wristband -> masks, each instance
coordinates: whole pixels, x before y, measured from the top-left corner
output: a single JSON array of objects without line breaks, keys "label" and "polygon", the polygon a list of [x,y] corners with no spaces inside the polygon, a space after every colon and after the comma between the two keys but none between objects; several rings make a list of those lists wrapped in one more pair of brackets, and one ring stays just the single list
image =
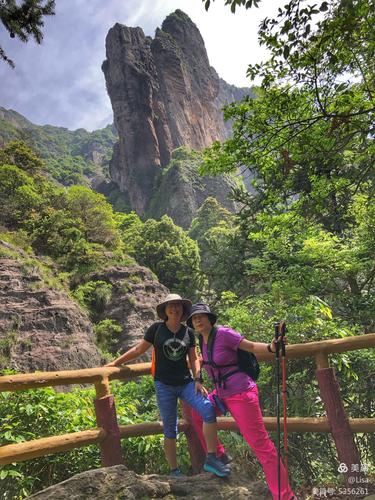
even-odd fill
[{"label": "wristband", "polygon": [[275,354],[276,351],[272,351],[271,346],[271,344],[268,344],[267,347],[267,349],[270,353]]}]

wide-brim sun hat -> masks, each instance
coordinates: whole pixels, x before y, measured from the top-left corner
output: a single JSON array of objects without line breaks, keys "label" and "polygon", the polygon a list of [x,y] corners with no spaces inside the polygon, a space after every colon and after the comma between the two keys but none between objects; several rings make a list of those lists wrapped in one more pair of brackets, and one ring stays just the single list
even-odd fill
[{"label": "wide-brim sun hat", "polygon": [[163,301],[157,305],[156,309],[158,317],[163,320],[167,320],[167,316],[165,312],[166,305],[171,302],[181,302],[183,307],[183,315],[180,321],[185,321],[188,316],[189,316],[191,311],[192,303],[189,299],[184,299],[178,294],[171,293],[167,295]]},{"label": "wide-brim sun hat", "polygon": [[186,322],[189,327],[193,329],[192,321],[192,317],[197,314],[206,314],[209,318],[210,321],[212,325],[216,323],[217,319],[217,315],[211,312],[209,306],[203,303],[197,303],[192,305],[191,311],[189,316]]}]

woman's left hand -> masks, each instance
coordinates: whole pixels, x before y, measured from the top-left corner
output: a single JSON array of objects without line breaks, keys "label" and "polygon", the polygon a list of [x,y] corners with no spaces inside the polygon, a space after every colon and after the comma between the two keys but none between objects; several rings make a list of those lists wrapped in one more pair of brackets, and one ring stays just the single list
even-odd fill
[{"label": "woman's left hand", "polygon": [[197,394],[199,391],[204,397],[208,397],[208,392],[204,386],[200,382],[196,381],[195,382],[195,393]]},{"label": "woman's left hand", "polygon": [[270,344],[271,345],[271,349],[275,354],[276,350],[276,344],[280,342],[281,342],[282,337],[286,346],[288,344],[287,337],[285,336],[283,337],[279,336],[277,340],[276,340],[274,336]]}]

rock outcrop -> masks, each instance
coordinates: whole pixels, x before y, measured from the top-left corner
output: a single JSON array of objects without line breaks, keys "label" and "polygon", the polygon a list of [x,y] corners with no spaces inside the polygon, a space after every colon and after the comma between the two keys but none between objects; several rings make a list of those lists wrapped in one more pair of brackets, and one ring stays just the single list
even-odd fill
[{"label": "rock outcrop", "polygon": [[213,141],[226,139],[230,132],[230,124],[224,122],[221,109],[223,105],[241,97],[250,90],[236,88],[223,81],[209,64],[204,42],[198,29],[186,14],[178,10],[166,18],[161,29],[156,30],[155,38],[146,37],[141,28],[133,28],[118,24],[109,30],[106,41],[106,59],[102,65],[114,113],[114,120],[120,139],[115,148],[110,170],[112,179],[129,198],[132,208],[144,216],[155,187],[155,181],[161,169],[169,163],[172,151],[181,146],[194,150],[200,150],[210,145]]},{"label": "rock outcrop", "polygon": [[21,372],[50,371],[100,366],[101,357],[96,347],[91,324],[88,318],[63,290],[57,292],[56,287],[47,285],[41,273],[42,266],[39,260],[0,240],[0,368],[11,368]]},{"label": "rock outcrop", "polygon": [[221,205],[232,212],[234,208],[234,202],[227,198],[231,191],[238,183],[234,177],[229,175],[205,177],[198,175],[198,168],[201,161],[201,155],[196,152],[189,152],[184,148],[179,148],[172,152],[171,161],[158,178],[153,197],[150,201],[146,215],[158,219],[166,214],[172,218],[175,223],[184,229],[188,230],[192,220],[200,207],[209,196],[215,197]]},{"label": "rock outcrop", "polygon": [[[156,313],[156,306],[169,292],[165,286],[159,283],[155,277],[149,269],[136,265],[125,266],[114,266],[107,269],[90,277],[90,279],[104,281],[112,285],[112,295],[110,300],[104,307],[97,320],[106,319],[112,319],[122,327],[122,331],[116,339],[114,350],[124,352],[143,338],[146,328],[151,325],[154,321],[158,321]],[[135,361],[138,362],[149,360],[151,356],[151,349],[143,356]]]},{"label": "rock outcrop", "polygon": [[221,479],[207,473],[189,477],[174,479],[168,476],[152,475],[139,475],[129,470],[125,466],[120,465],[112,467],[97,469],[78,474],[67,480],[28,497],[31,500],[78,500],[92,499],[111,500],[115,499],[130,500],[163,498],[169,500],[182,498],[192,500],[215,500],[224,499],[251,500],[267,500],[272,498],[263,482],[251,482],[248,476],[233,474],[226,480]]}]

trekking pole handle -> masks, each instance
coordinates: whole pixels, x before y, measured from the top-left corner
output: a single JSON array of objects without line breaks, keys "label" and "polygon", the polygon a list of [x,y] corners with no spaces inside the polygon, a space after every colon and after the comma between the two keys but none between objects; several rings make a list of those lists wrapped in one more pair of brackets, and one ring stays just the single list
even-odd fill
[{"label": "trekking pole handle", "polygon": [[286,324],[285,320],[281,320],[283,321],[275,322],[274,324],[275,332],[275,336],[276,344],[276,355],[277,359],[279,357],[280,349],[281,347],[281,353],[284,358],[286,353],[285,348],[285,335],[287,330],[286,329]]}]

